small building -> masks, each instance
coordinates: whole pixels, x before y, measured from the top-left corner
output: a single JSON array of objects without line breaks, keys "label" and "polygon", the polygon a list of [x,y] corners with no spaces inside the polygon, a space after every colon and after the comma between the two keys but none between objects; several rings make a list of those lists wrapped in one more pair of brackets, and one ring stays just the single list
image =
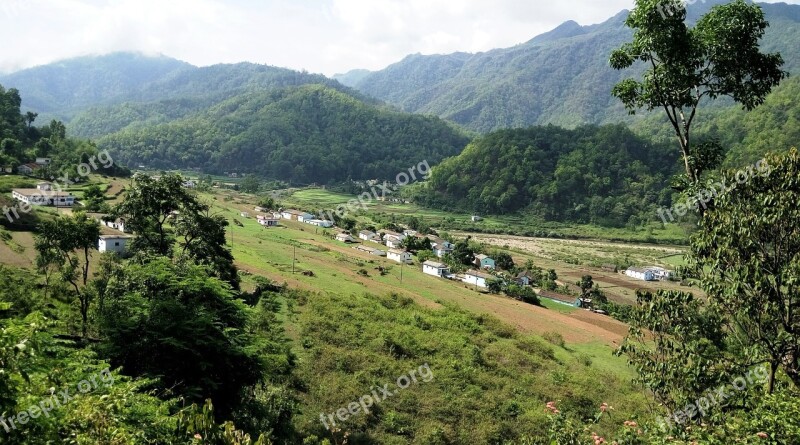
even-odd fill
[{"label": "small building", "polygon": [[483,220],[483,218],[477,215],[472,215],[471,217],[471,221],[474,222],[479,222]]},{"label": "small building", "polygon": [[265,216],[266,215],[258,215],[257,218],[258,223],[266,227],[274,227],[278,226],[279,222],[277,218]]},{"label": "small building", "polygon": [[298,210],[290,209],[289,210],[285,210],[281,211],[281,215],[283,219],[289,220],[298,221],[300,216],[306,214],[306,213]]},{"label": "small building", "polygon": [[192,189],[196,188],[197,184],[194,180],[187,180],[183,182],[182,185],[185,188]]},{"label": "small building", "polygon": [[99,220],[101,224],[107,227],[120,231],[124,233],[129,233],[130,231],[126,227],[126,223],[124,218],[120,218],[112,219],[107,216],[102,216]]},{"label": "small building", "polygon": [[348,243],[353,243],[357,242],[352,236],[346,233],[340,233],[335,236],[337,241]]},{"label": "small building", "polygon": [[250,216],[251,215],[247,212],[243,212],[245,211],[241,212],[240,211],[240,216],[243,218],[249,218]]},{"label": "small building", "polygon": [[35,164],[42,166],[47,166],[51,164],[51,158],[39,157],[37,157],[35,161]]},{"label": "small building", "polygon": [[329,228],[334,226],[334,225],[333,221],[316,219],[305,220],[304,222],[311,225],[318,227]]},{"label": "small building", "polygon": [[453,244],[441,238],[433,236],[428,237],[431,241],[432,249],[435,255],[440,258],[444,257],[447,254],[452,253],[454,246]]},{"label": "small building", "polygon": [[403,235],[407,236],[405,237],[411,236],[415,236],[417,235],[417,231],[411,229],[407,229],[403,231]]},{"label": "small building", "polygon": [[263,213],[267,213],[269,210],[265,208],[259,206],[255,206],[254,209],[254,211]]},{"label": "small building", "polygon": [[478,287],[484,288],[488,288],[488,282],[493,280],[495,278],[493,276],[479,271],[473,270],[468,270],[464,275],[462,281],[468,284],[474,285]]},{"label": "small building", "polygon": [[393,236],[386,236],[385,239],[385,245],[391,249],[397,249],[401,248],[403,240],[400,238]]},{"label": "small building", "polygon": [[69,207],[74,206],[75,198],[71,193],[67,193],[51,191],[44,191],[37,189],[12,189],[12,197],[17,200],[31,205],[44,206]]},{"label": "small building", "polygon": [[630,267],[625,271],[625,275],[635,279],[647,281],[655,281],[655,275],[653,271],[647,268],[635,267]]},{"label": "small building", "polygon": [[360,231],[358,235],[359,239],[361,239],[367,241],[374,241],[379,238],[379,235],[371,231],[363,230],[361,231]]},{"label": "small building", "polygon": [[395,261],[399,263],[404,263],[409,264],[412,260],[412,256],[409,252],[396,249],[390,249],[387,253],[387,258],[391,260]]},{"label": "small building", "polygon": [[315,219],[314,215],[307,213],[304,212],[299,215],[298,214],[297,220],[300,222],[308,223],[310,221]]},{"label": "small building", "polygon": [[2,167],[2,172],[10,174],[13,173],[14,169],[15,168],[11,165],[6,165]]},{"label": "small building", "polygon": [[22,175],[31,175],[38,170],[42,168],[42,166],[38,164],[34,163],[27,163],[29,164],[24,164],[17,167],[17,172]]},{"label": "small building", "polygon": [[669,280],[673,278],[673,272],[657,266],[654,266],[646,268],[653,271],[654,279],[659,280]]},{"label": "small building", "polygon": [[36,188],[39,190],[44,191],[49,191],[53,190],[53,184],[50,182],[44,181],[36,184]]},{"label": "small building", "polygon": [[101,235],[98,240],[98,250],[101,252],[114,252],[118,254],[122,254],[127,250],[127,245],[134,237],[127,235]]},{"label": "small building", "polygon": [[531,272],[526,270],[521,272],[516,275],[515,280],[516,283],[523,286],[529,286],[533,282],[533,278]]},{"label": "small building", "polygon": [[488,269],[495,270],[495,261],[491,258],[486,255],[480,254],[475,256],[475,260],[474,264],[481,269]]},{"label": "small building", "polygon": [[445,277],[450,274],[449,266],[441,263],[430,261],[425,261],[423,264],[423,273],[434,276]]}]

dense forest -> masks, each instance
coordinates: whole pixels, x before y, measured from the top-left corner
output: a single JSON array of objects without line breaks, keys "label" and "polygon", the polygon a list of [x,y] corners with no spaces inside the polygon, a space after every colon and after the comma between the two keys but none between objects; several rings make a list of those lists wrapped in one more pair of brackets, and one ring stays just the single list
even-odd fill
[{"label": "dense forest", "polygon": [[471,210],[480,213],[532,212],[546,219],[617,226],[641,223],[652,219],[656,207],[668,204],[670,199],[669,179],[677,170],[677,155],[666,144],[653,144],[635,135],[623,125],[601,127],[583,126],[571,131],[553,126],[499,131],[479,138],[469,145],[461,155],[447,160],[433,168],[430,180],[414,191],[414,197],[427,205]]},{"label": "dense forest", "polygon": [[[629,13],[625,11],[598,25],[581,26],[574,22],[567,22],[550,32],[513,47],[472,54],[456,53],[445,55],[412,55],[382,70],[367,74],[362,71],[336,76],[339,80],[363,92],[409,111],[432,114],[451,120],[471,130],[486,132],[504,128],[551,124],[570,127],[586,124],[597,124],[635,121],[609,93],[615,83],[632,73],[636,69],[618,72],[608,69],[608,55],[612,49],[631,37],[631,31],[622,24]],[[766,51],[782,53],[786,61],[785,69],[795,74],[800,66],[800,55],[796,49],[800,36],[800,6],[781,3],[761,5],[771,25],[760,46]],[[688,3],[688,21],[692,21],[720,0]],[[731,103],[719,103],[724,107]]]},{"label": "dense forest", "polygon": [[[150,168],[200,168],[207,172],[228,172],[249,173],[300,184],[339,182],[351,179],[379,178],[388,179],[424,160],[432,164],[460,152],[469,140],[462,132],[437,118],[406,114],[375,106],[337,90],[320,85],[251,91],[221,102],[193,115],[167,123],[144,128],[133,127],[98,139],[98,145],[109,150],[122,161],[130,165],[143,164]],[[156,115],[166,109],[167,105],[156,103],[147,112]],[[96,119],[102,121],[109,116],[97,115]],[[90,126],[86,119],[82,119],[84,127]]]}]

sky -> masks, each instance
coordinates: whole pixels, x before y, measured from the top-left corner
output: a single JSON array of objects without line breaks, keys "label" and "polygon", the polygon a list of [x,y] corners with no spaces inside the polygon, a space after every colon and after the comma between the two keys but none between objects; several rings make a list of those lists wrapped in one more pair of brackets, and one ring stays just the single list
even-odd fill
[{"label": "sky", "polygon": [[[478,52],[522,43],[571,19],[583,25],[602,22],[622,10],[632,8],[634,0],[200,0],[0,0],[0,41],[4,42],[0,57],[0,72],[6,73],[77,56],[105,54],[116,51],[132,51],[170,56],[199,66],[247,61],[331,75],[357,68],[379,70],[413,53],[441,54],[459,51]],[[800,0],[788,0],[787,3],[800,4]]]}]

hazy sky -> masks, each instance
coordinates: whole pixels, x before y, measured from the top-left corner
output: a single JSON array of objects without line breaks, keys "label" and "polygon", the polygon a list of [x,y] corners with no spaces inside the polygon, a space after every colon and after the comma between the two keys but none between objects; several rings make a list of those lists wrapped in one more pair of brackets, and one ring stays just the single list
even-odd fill
[{"label": "hazy sky", "polygon": [[[7,72],[75,56],[125,50],[164,54],[198,65],[228,62],[251,61],[330,75],[356,68],[380,69],[411,53],[433,54],[460,51],[476,52],[521,43],[570,19],[583,25],[601,22],[618,12],[633,5],[633,0],[158,0],[0,0],[0,72]],[[800,0],[789,0],[788,3],[800,4]]]}]

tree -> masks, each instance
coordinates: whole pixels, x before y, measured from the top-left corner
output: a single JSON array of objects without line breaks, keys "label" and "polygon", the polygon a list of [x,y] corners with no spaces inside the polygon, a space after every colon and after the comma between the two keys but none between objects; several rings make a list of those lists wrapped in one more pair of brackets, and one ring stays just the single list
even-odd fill
[{"label": "tree", "polygon": [[[681,190],[699,182],[702,173],[717,166],[721,158],[722,151],[716,143],[693,144],[692,129],[700,105],[705,100],[728,96],[749,111],[761,104],[774,86],[788,75],[779,68],[784,64],[780,54],[762,54],[758,44],[768,25],[760,6],[740,0],[714,7],[691,28],[686,25],[686,2],[682,0],[636,0],[636,5],[626,20],[626,25],[634,30],[633,40],[611,53],[610,65],[619,70],[631,67],[637,60],[646,63],[648,67],[641,80],[627,79],[616,85],[612,92],[632,114],[639,108],[650,110],[663,108],[678,140],[686,174]],[[671,14],[664,14],[665,7]]]},{"label": "tree", "polygon": [[[784,155],[770,155],[765,159],[772,170],[764,174],[750,176],[744,183],[740,181],[735,191],[718,197],[714,208],[707,211],[700,223],[700,230],[692,239],[689,273],[699,278],[713,308],[724,316],[729,341],[738,343],[746,347],[748,359],[754,363],[767,363],[770,367],[769,392],[773,391],[776,371],[781,370],[800,389],[800,212],[797,205],[797,198],[800,194],[800,156],[795,148]],[[737,179],[732,171],[725,176],[732,183]]]},{"label": "tree", "polygon": [[499,251],[494,253],[493,257],[495,261],[496,266],[504,270],[509,271],[513,269],[515,265],[513,259],[510,254],[505,252]]},{"label": "tree", "polygon": [[594,285],[593,278],[591,275],[584,275],[581,279],[577,284],[581,290],[581,298],[587,298],[591,292]]},{"label": "tree", "polygon": [[[34,242],[37,253],[36,265],[40,270],[49,268],[50,264],[60,269],[61,278],[72,286],[79,302],[82,325],[82,336],[86,337],[88,329],[88,313],[92,294],[85,289],[89,276],[91,250],[95,248],[100,234],[99,222],[88,218],[85,214],[80,212],[71,217],[60,216],[50,221],[44,221],[39,227],[39,234]],[[76,251],[82,252],[82,262]]]},{"label": "tree", "polygon": [[105,194],[99,185],[95,184],[91,184],[84,190],[83,200],[87,211],[91,211],[95,212],[100,211],[105,207]]},{"label": "tree", "polygon": [[254,175],[248,173],[239,183],[239,190],[246,193],[257,193],[261,186],[261,181]]},{"label": "tree", "polygon": [[475,259],[475,251],[470,245],[471,236],[468,236],[467,238],[457,241],[454,245],[453,251],[451,255],[455,258],[455,260],[464,265],[469,265],[473,263]]},{"label": "tree", "polygon": [[250,313],[246,305],[221,281],[208,275],[202,267],[190,264],[175,264],[167,258],[157,257],[143,264],[128,262],[118,278],[109,281],[104,296],[104,307],[98,312],[99,324],[103,339],[100,349],[110,359],[114,367],[121,366],[128,374],[159,379],[161,389],[187,398],[191,402],[201,403],[210,397],[225,415],[229,415],[246,396],[245,389],[253,386],[261,379],[264,363],[260,350],[248,328]]},{"label": "tree", "polygon": [[222,215],[211,215],[207,209],[203,212],[186,212],[178,215],[175,219],[174,225],[178,236],[183,237],[179,244],[181,248],[181,253],[189,257],[197,264],[206,265],[210,267],[215,276],[229,283],[235,291],[239,289],[239,282],[238,271],[234,264],[233,256],[230,250],[226,245],[226,228],[229,223]]}]

